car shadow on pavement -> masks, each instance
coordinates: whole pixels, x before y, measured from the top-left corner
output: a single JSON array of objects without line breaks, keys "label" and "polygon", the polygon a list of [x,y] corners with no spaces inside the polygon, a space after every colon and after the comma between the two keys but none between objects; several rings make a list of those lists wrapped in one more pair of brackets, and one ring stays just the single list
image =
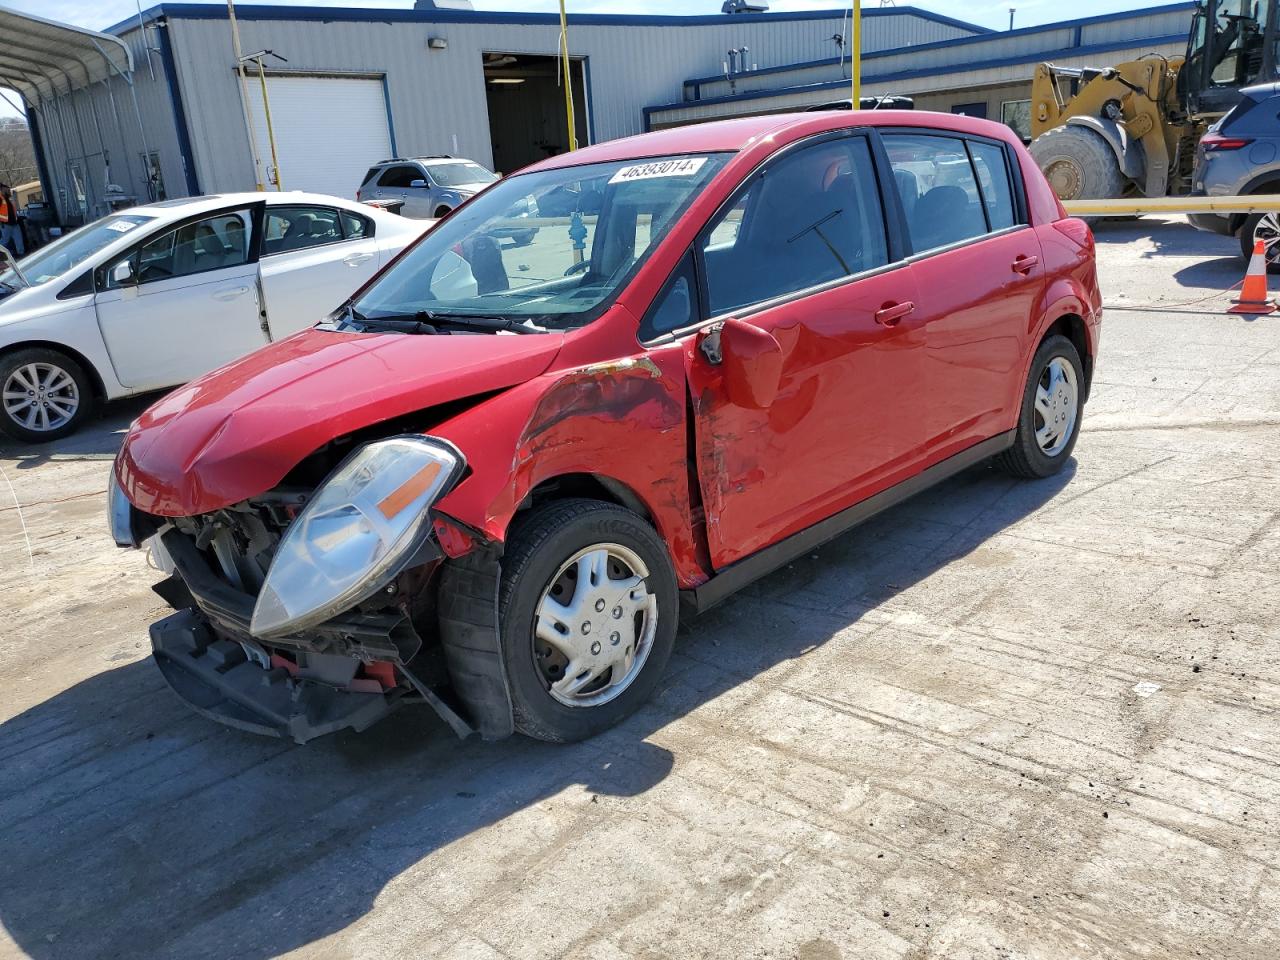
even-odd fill
[{"label": "car shadow on pavement", "polygon": [[[675,654],[652,701],[619,727],[587,743],[559,747],[516,737],[499,743],[459,742],[424,708],[403,711],[363,734],[340,734],[302,747],[227,730],[187,711],[171,694],[148,659],[99,673],[0,725],[0,922],[22,950],[40,960],[93,957],[271,957],[316,942],[361,920],[390,886],[399,910],[413,908],[415,929],[440,929],[446,945],[461,911],[488,901],[500,882],[517,890],[555,835],[568,843],[584,829],[583,808],[623,817],[643,813],[644,794],[671,774],[678,758],[648,738],[694,712],[724,708],[716,699],[774,668],[807,655],[895,598],[1050,501],[1069,482],[1074,462],[1060,476],[1039,482],[1015,482],[985,465],[969,470],[775,573],[681,630]],[[383,914],[368,943],[387,943],[397,921]],[[439,864],[465,861],[466,875],[454,876]],[[604,799],[605,807],[589,807],[582,792]],[[432,855],[448,846],[453,854],[432,864]]]},{"label": "car shadow on pavement", "polygon": [[18,469],[31,469],[56,459],[62,461],[82,459],[89,460],[114,458],[131,423],[158,398],[158,393],[139,398],[130,398],[109,404],[100,418],[87,423],[79,432],[49,443],[30,444],[17,441],[0,435],[0,459],[15,461]]}]

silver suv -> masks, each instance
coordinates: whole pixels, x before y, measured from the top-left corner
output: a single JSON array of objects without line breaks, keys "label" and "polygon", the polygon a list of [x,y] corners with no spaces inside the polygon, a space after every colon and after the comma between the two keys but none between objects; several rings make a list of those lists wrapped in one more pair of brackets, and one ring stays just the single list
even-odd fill
[{"label": "silver suv", "polygon": [[[1243,88],[1240,102],[1209,129],[1197,147],[1192,196],[1223,196],[1280,193],[1280,84],[1274,82]],[[1252,253],[1256,237],[1264,240],[1268,267],[1274,271],[1280,270],[1280,213],[1246,215],[1195,214],[1188,218],[1196,228],[1239,238],[1242,255],[1247,259]]]}]

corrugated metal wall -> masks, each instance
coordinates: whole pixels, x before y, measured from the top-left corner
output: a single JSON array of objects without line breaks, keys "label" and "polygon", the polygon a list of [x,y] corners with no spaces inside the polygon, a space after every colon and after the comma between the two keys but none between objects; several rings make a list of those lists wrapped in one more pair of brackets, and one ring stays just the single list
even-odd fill
[{"label": "corrugated metal wall", "polygon": [[[863,89],[867,96],[902,95],[917,97],[916,109],[949,111],[952,105],[980,101],[988,102],[988,118],[998,120],[1000,103],[1007,99],[1023,99],[1030,96],[1030,76],[1033,71],[1032,60],[1027,63],[974,69],[941,70],[936,74],[885,83],[869,78]],[[684,105],[655,112],[651,116],[652,126],[658,128],[749,115],[785,112],[848,96],[844,90],[798,88],[779,92],[776,96],[737,101]],[[1182,55],[1185,45],[1170,43],[1058,58],[1055,62],[1063,66],[1111,66],[1147,53],[1155,53],[1168,57]]]},{"label": "corrugated metal wall", "polygon": [[[912,47],[864,56],[864,75],[882,75],[919,70],[953,68],[986,61],[1025,57],[1038,61],[1043,53],[1152,37],[1185,36],[1190,28],[1189,6],[1150,13],[1136,12],[1130,17],[1063,27],[998,33],[931,48]],[[762,90],[777,90],[785,87],[833,81],[849,76],[848,61],[843,64],[804,65],[790,71],[737,77],[730,81],[722,78],[699,84],[698,100]]]},{"label": "corrugated metal wall", "polygon": [[[486,51],[554,55],[559,47],[555,24],[406,20],[402,10],[394,22],[378,21],[372,9],[363,20],[240,20],[245,51],[269,48],[288,58],[289,72],[384,77],[396,149],[399,154],[456,153],[492,164],[482,54]],[[645,105],[680,102],[694,90],[685,81],[705,76],[697,95],[704,99],[729,91],[720,73],[727,48],[748,46],[748,63],[764,68],[831,58],[838,52],[831,35],[849,30],[841,16],[810,19],[754,18],[684,26],[589,23],[570,25],[571,53],[586,58],[591,135],[594,142],[642,132]],[[254,175],[233,63],[229,26],[225,19],[183,19],[175,12],[164,26],[122,29],[136,61],[135,82],[150,148],[159,151],[168,195],[187,193],[187,180],[163,57],[147,50],[169,45],[189,131],[194,172],[204,193],[253,188]],[[1027,81],[1029,64],[1047,49],[1122,42],[1125,38],[1184,35],[1190,20],[1185,5],[1089,23],[981,36],[959,44],[928,45],[973,35],[962,26],[924,19],[907,12],[869,16],[864,23],[867,93],[954,93]],[[68,158],[85,160],[98,198],[105,191],[99,147],[93,118],[112,117],[103,137],[111,158],[111,179],[139,198],[147,194],[141,147],[126,86],[114,83],[122,123],[117,129],[105,89],[62,99],[39,113],[54,190],[67,193]],[[690,104],[653,114],[655,126],[790,109],[838,96],[831,90],[781,91],[775,97],[722,104]],[[734,78],[737,93],[838,80],[847,73],[847,62]],[[1147,50],[1128,49],[1085,56],[1090,64],[1107,65]],[[880,84],[875,78],[922,70],[929,74]],[[428,50],[427,37],[443,37],[448,49]],[[1178,54],[1178,45],[1164,45],[1160,52]]]},{"label": "corrugated metal wall", "polygon": [[[161,56],[148,50],[141,31],[135,30],[121,38],[130,46],[135,66],[132,78],[137,99],[137,110],[128,84],[120,76],[51,101],[31,105],[40,131],[53,200],[63,221],[76,222],[78,213],[70,166],[75,163],[83,173],[89,219],[105,214],[109,164],[109,180],[142,203],[148,201],[148,180],[143,147],[160,154],[162,177],[170,196],[186,194],[185,178]],[[154,31],[148,31],[151,43],[155,43]]]},{"label": "corrugated metal wall", "polygon": [[[492,164],[481,54],[485,51],[554,55],[558,48],[558,27],[543,24],[375,22],[341,22],[240,20],[243,50],[269,48],[288,58],[290,71],[385,74],[398,153],[403,155],[454,152]],[[682,27],[590,24],[570,27],[570,52],[587,57],[593,141],[611,139],[643,132],[643,105],[679,99],[687,77],[719,72],[727,48],[749,46],[749,60],[763,67],[829,56],[836,50],[830,36],[842,29],[842,18],[794,20],[777,20]],[[169,27],[189,117],[197,170],[204,190],[240,189],[253,184],[251,163],[233,68],[229,27],[225,20],[172,20]],[[877,49],[964,35],[964,29],[906,15],[869,17],[866,27],[867,46]],[[427,50],[428,36],[444,37],[447,50]]]}]

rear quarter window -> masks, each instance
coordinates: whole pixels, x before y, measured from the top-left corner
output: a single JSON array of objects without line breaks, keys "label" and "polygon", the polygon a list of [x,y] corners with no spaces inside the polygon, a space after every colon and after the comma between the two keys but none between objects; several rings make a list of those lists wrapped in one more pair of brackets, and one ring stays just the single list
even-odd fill
[{"label": "rear quarter window", "polygon": [[969,145],[991,230],[995,231],[1014,226],[1017,220],[1016,206],[1008,163],[1008,154],[1003,148],[995,144],[970,141]]}]

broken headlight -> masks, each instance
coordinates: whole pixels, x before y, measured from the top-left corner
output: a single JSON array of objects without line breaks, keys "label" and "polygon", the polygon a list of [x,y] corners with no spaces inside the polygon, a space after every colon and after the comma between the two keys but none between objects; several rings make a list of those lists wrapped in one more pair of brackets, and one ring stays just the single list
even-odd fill
[{"label": "broken headlight", "polygon": [[282,636],[319,624],[377,592],[389,583],[421,547],[431,528],[429,508],[457,479],[465,464],[460,452],[444,442],[421,436],[399,436],[367,444],[354,452],[324,482],[281,539],[253,612],[250,631],[258,637]]},{"label": "broken headlight", "polygon": [[135,548],[139,546],[139,541],[133,526],[133,509],[118,480],[113,466],[109,480],[108,499],[108,514],[111,533],[117,546],[124,548]]}]

